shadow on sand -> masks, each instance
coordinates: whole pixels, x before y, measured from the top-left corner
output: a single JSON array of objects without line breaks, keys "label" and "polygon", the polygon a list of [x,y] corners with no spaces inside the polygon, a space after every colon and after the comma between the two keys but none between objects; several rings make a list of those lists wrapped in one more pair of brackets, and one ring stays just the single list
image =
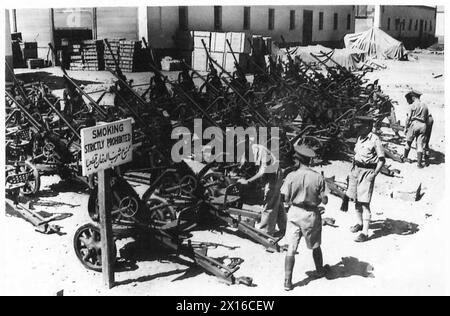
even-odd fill
[{"label": "shadow on sand", "polygon": [[441,152],[430,149],[429,152],[429,164],[432,165],[439,165],[443,163],[445,163],[445,154]]},{"label": "shadow on sand", "polygon": [[[366,262],[359,261],[359,259],[352,257],[343,257],[341,261],[334,265],[329,268],[329,271],[326,276],[326,280],[333,280],[355,276],[359,276],[365,278],[374,278],[373,272],[374,270],[373,266]],[[294,287],[302,287],[307,285],[311,282],[318,279],[314,271],[310,271],[305,273],[309,276],[307,278],[295,284]]]},{"label": "shadow on sand", "polygon": [[[180,274],[182,274],[170,282],[174,282],[198,276],[206,271],[202,269],[192,261],[185,259],[160,246],[151,236],[142,236],[133,241],[128,243],[120,249],[120,260],[116,267],[116,272],[134,271],[138,269],[137,262],[147,262],[156,261],[166,263],[174,263],[187,267],[182,269],[178,268],[174,270],[137,278],[138,279],[127,280],[117,283],[122,285],[147,282],[155,279]],[[217,261],[222,262],[227,259],[242,262],[239,258],[234,258],[223,257],[219,258],[213,258]]]},{"label": "shadow on sand", "polygon": [[409,235],[417,233],[419,230],[419,225],[412,223],[400,220],[394,220],[389,218],[384,220],[375,221],[371,223],[370,228],[374,230],[373,235],[369,238],[372,240],[376,239],[395,234],[396,235]]}]

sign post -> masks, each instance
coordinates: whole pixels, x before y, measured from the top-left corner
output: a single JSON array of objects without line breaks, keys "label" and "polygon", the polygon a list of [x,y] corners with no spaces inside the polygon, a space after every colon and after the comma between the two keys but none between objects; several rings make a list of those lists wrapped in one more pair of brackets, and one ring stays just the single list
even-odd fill
[{"label": "sign post", "polygon": [[104,284],[110,289],[114,286],[115,281],[114,268],[114,262],[115,254],[112,253],[113,249],[113,239],[111,215],[111,196],[110,183],[111,179],[110,170],[100,170],[98,173],[98,199],[99,207],[100,227],[102,258],[102,268]]},{"label": "sign post", "polygon": [[114,267],[113,240],[111,213],[111,204],[112,200],[111,187],[111,170],[112,168],[132,161],[132,119],[127,119],[86,128],[80,130],[81,138],[82,158],[81,156],[83,176],[87,176],[96,173],[98,174],[98,195],[100,226],[102,257],[102,265],[103,279],[106,286],[110,289],[115,285]]}]

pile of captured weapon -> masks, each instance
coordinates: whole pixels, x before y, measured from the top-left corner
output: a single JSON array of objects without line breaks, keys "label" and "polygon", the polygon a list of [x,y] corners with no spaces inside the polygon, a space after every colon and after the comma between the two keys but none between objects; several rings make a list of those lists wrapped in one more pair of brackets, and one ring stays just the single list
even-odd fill
[{"label": "pile of captured weapon", "polygon": [[[14,85],[6,89],[6,147],[7,151],[6,186],[8,192],[16,199],[20,190],[24,194],[38,194],[41,174],[58,174],[62,179],[73,178],[80,179],[90,187],[89,214],[94,223],[98,223],[98,203],[95,177],[83,178],[81,174],[80,151],[80,129],[102,122],[109,122],[124,118],[133,118],[134,161],[115,170],[111,181],[114,231],[116,239],[132,236],[138,238],[143,232],[152,236],[155,242],[191,259],[194,263],[229,283],[251,283],[251,279],[233,277],[241,261],[235,258],[228,265],[207,256],[207,249],[214,245],[206,243],[196,244],[190,240],[190,232],[198,227],[219,228],[230,227],[272,252],[282,251],[277,239],[255,228],[262,214],[244,207],[252,203],[235,182],[242,176],[250,177],[254,171],[252,166],[229,163],[210,163],[195,171],[188,162],[175,163],[169,158],[173,142],[170,136],[174,127],[183,126],[192,130],[194,119],[202,119],[204,129],[210,126],[218,127],[224,132],[230,126],[280,127],[280,159],[291,162],[294,146],[299,143],[314,148],[321,159],[350,156],[353,136],[352,123],[359,115],[376,117],[381,121],[389,115],[392,105],[389,99],[373,101],[374,86],[363,79],[365,73],[355,74],[339,66],[330,68],[323,63],[327,71],[322,73],[300,60],[295,60],[289,55],[286,65],[269,59],[269,67],[257,60],[251,60],[257,71],[251,84],[236,61],[236,72],[229,73],[210,57],[205,45],[211,70],[205,77],[185,64],[176,81],[171,81],[154,66],[148,89],[142,95],[121,71],[117,59],[115,70],[109,69],[116,83],[96,100],[63,70],[65,88],[64,104],[42,83],[25,85],[14,78]],[[97,224],[87,224],[78,229],[75,235],[74,245],[78,258],[88,269],[101,270],[100,234]],[[100,100],[107,92],[114,93],[114,105],[100,106]],[[145,184],[148,188],[142,198],[137,194],[130,182]],[[329,179],[330,191],[342,198],[344,189]],[[393,175],[393,171],[385,167],[384,174]],[[144,40],[148,53],[152,55],[151,49]],[[397,159],[396,153],[390,153],[391,158]],[[114,54],[105,39],[106,47]],[[391,128],[399,130],[398,125]]]}]

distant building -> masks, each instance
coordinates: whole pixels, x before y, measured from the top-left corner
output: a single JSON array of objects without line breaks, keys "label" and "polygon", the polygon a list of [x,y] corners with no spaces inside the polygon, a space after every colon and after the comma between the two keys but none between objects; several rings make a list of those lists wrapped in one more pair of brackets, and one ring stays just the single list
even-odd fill
[{"label": "distant building", "polygon": [[[52,43],[57,48],[61,46],[64,40],[83,40],[99,38],[125,38],[131,40],[139,40],[139,10],[142,8],[134,7],[102,7],[100,8],[68,8],[46,9],[15,9],[11,10],[11,32],[21,32],[24,41],[36,41],[38,44],[38,56],[41,58],[46,58],[48,51],[48,43]],[[144,6],[143,11],[147,10]]]},{"label": "distant building", "polygon": [[189,31],[187,30],[218,32],[240,32],[271,37],[274,42],[281,42],[282,35],[287,42],[292,44],[307,45],[318,43],[333,47],[343,46],[343,36],[354,31],[355,6],[339,6],[214,6],[176,7],[147,7],[149,39],[153,46],[159,48],[176,48],[175,34],[179,31]]},{"label": "distant building", "polygon": [[38,57],[46,58],[48,51],[48,42],[59,48],[66,39],[71,40],[105,38],[125,38],[131,40],[137,40],[144,36],[149,39],[149,43],[156,49],[169,50],[177,49],[177,32],[182,31],[190,31],[244,32],[250,35],[254,34],[272,37],[274,41],[280,42],[282,35],[288,43],[305,45],[318,43],[333,47],[343,46],[343,38],[345,34],[354,32],[355,28],[354,22],[355,6],[195,6],[191,7],[175,6],[158,7],[109,7],[87,8],[29,9],[19,9],[11,10],[11,32],[21,32],[24,41],[38,41]]},{"label": "distant building", "polygon": [[438,43],[440,44],[444,44],[445,29],[444,14],[444,6],[439,6],[437,7],[436,18],[436,32],[435,34],[438,39]]},{"label": "distant building", "polygon": [[[10,24],[10,20],[9,11],[5,9],[5,60],[12,68],[13,66],[13,57],[12,50],[11,37]],[[12,76],[11,74],[5,66],[5,82],[9,82],[12,81]]]},{"label": "distant building", "polygon": [[371,6],[356,6],[355,23],[355,28],[356,32],[364,31],[372,27],[378,27],[393,37],[403,42],[407,48],[426,47],[434,43],[436,39],[436,33],[437,21],[436,17],[437,11],[437,7],[427,6],[385,6],[381,5]]}]

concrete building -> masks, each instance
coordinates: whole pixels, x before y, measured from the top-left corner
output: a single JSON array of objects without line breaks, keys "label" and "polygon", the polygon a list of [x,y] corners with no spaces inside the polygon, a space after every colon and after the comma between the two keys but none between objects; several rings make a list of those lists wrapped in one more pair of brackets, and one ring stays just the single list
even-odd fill
[{"label": "concrete building", "polygon": [[437,11],[436,7],[430,6],[386,6],[379,5],[375,6],[356,6],[355,27],[356,32],[364,31],[372,27],[378,27],[393,37],[403,42],[409,50],[418,46],[423,47],[429,46],[435,42],[436,32],[436,15]]},{"label": "concrete building", "polygon": [[177,31],[187,31],[191,30],[200,31],[233,32],[242,32],[254,35],[270,36],[274,42],[281,42],[281,35],[287,42],[304,45],[319,43],[334,47],[342,46],[344,34],[354,33],[354,20],[355,6],[340,6],[203,6],[181,7],[147,7],[148,35],[153,47],[166,49],[175,48]]},{"label": "concrete building", "polygon": [[440,44],[444,44],[445,28],[445,23],[444,16],[445,18],[444,11],[444,6],[439,6],[437,7],[436,18],[436,31],[435,36],[437,37],[439,45]]},{"label": "concrete building", "polygon": [[318,43],[334,47],[342,46],[342,40],[345,34],[354,32],[354,20],[355,6],[196,6],[184,7],[109,7],[87,8],[43,9],[17,9],[10,12],[10,24],[12,32],[21,32],[24,41],[38,41],[38,57],[46,58],[48,51],[48,42],[58,47],[63,39],[125,38],[129,40],[137,40],[144,36],[154,48],[164,50],[173,50],[177,48],[177,34],[181,31],[198,31],[241,32],[273,37],[273,41],[281,41],[282,34],[287,42],[304,45]]},{"label": "concrete building", "polygon": [[139,37],[139,25],[138,21],[139,11],[139,7],[103,7],[99,8],[77,8],[55,9],[19,9],[11,10],[11,32],[21,32],[24,41],[36,41],[38,44],[38,57],[42,58],[46,58],[48,51],[48,42],[57,47],[61,45],[61,40],[66,38],[73,39],[120,38],[125,38],[131,40],[137,40]]},{"label": "concrete building", "polygon": [[[13,66],[13,57],[11,39],[10,20],[9,11],[5,9],[5,60],[12,68]],[[13,79],[11,74],[5,66],[5,82],[9,82],[13,80]]]}]

